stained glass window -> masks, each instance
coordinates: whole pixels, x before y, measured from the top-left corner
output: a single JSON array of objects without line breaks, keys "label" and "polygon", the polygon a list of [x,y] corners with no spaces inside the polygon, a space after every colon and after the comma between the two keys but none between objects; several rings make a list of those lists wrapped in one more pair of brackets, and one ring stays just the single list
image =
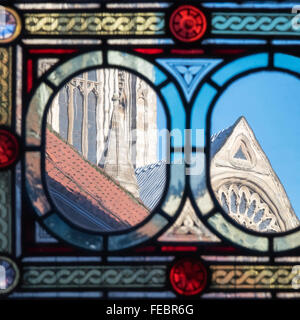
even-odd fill
[{"label": "stained glass window", "polygon": [[298,6],[287,1],[192,1],[188,4],[178,1],[63,1],[52,2],[19,0],[0,6],[0,299],[48,298],[63,299],[171,299],[175,301],[188,297],[198,300],[213,299],[256,299],[261,300],[299,298],[300,243],[299,152],[300,23]]}]

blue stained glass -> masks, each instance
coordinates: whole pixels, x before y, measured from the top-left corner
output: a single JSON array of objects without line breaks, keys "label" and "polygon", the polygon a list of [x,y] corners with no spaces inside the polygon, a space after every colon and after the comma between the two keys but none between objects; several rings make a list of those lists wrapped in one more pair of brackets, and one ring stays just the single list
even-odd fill
[{"label": "blue stained glass", "polygon": [[7,38],[13,34],[16,28],[16,27],[17,26],[13,25],[6,24],[5,26],[1,26],[0,29],[0,37],[5,39],[6,38]]},{"label": "blue stained glass", "polygon": [[280,53],[276,53],[275,55],[274,53],[274,66],[280,68],[286,69],[295,72],[300,73],[300,58],[285,54]]},{"label": "blue stained glass", "polygon": [[163,87],[161,91],[165,99],[169,109],[171,116],[171,130],[174,130],[176,138],[171,140],[171,146],[176,147],[183,147],[185,139],[185,131],[184,133],[185,125],[185,111],[181,99],[177,90],[176,89],[175,84],[171,83]]},{"label": "blue stained glass", "polygon": [[[198,147],[204,147],[204,139],[200,135],[199,129],[206,129],[206,114],[211,103],[213,99],[217,93],[217,90],[209,84],[205,83],[202,87],[199,93],[196,98],[193,106],[191,119],[192,137],[192,145]],[[204,137],[204,131],[203,134]]]},{"label": "blue stained glass", "polygon": [[240,74],[241,73],[252,69],[257,68],[267,67],[268,63],[268,54],[266,53],[260,53],[238,59],[228,64],[221,69],[212,76],[212,80],[216,82],[220,86],[224,85],[227,81],[236,75]]}]

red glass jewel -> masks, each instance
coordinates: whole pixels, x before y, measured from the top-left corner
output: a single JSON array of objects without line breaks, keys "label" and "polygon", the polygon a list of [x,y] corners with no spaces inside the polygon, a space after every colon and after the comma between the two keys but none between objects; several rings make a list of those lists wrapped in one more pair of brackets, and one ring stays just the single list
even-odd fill
[{"label": "red glass jewel", "polygon": [[10,132],[4,129],[0,129],[0,168],[5,168],[9,166],[15,162],[18,156],[19,150],[19,146],[17,138]]},{"label": "red glass jewel", "polygon": [[202,11],[197,8],[193,6],[188,5],[184,5],[177,8],[172,14],[170,18],[169,26],[172,33],[178,40],[185,42],[192,42],[197,40],[201,38],[204,34],[206,30],[207,26],[206,18]]},{"label": "red glass jewel", "polygon": [[182,295],[189,296],[198,294],[203,291],[206,285],[207,281],[207,273],[206,269],[202,263],[202,262],[196,259],[188,258],[177,261],[171,269],[170,274],[170,281],[173,288],[176,292]]}]

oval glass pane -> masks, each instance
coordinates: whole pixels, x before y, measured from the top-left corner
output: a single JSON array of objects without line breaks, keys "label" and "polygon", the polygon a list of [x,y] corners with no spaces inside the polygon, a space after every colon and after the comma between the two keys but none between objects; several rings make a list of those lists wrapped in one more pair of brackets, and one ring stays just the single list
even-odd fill
[{"label": "oval glass pane", "polygon": [[54,99],[47,116],[46,143],[46,182],[52,200],[61,213],[74,224],[87,230],[108,232],[127,229],[139,223],[148,217],[151,212],[158,204],[163,194],[166,182],[166,138],[159,134],[159,129],[166,129],[166,115],[161,103],[153,89],[144,81],[135,75],[123,70],[109,68],[93,70],[79,75],[68,82],[59,92]]},{"label": "oval glass pane", "polygon": [[299,124],[300,118],[298,96],[300,85],[300,80],[293,76],[286,73],[271,71],[262,71],[251,74],[233,82],[220,97],[213,110],[211,121],[211,155],[210,172],[211,184],[217,199],[224,210],[230,217],[250,230],[261,232],[283,232],[299,227],[300,203],[298,194],[300,181],[299,160],[300,143],[298,138],[300,133]]}]

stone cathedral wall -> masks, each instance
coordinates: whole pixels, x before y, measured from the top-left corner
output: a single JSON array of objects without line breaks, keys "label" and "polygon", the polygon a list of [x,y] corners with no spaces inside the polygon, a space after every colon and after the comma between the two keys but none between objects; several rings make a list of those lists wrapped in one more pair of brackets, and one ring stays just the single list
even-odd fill
[{"label": "stone cathedral wall", "polygon": [[[157,97],[155,93],[147,83],[133,74],[119,69],[98,69],[83,73],[74,78],[63,87],[55,98],[48,114],[48,125],[66,141],[73,146],[87,159],[105,169],[108,162],[114,162],[114,167],[110,167],[109,174],[126,187],[126,182],[118,174],[127,170],[127,174],[132,176],[131,181],[127,180],[129,184],[135,183],[134,178],[134,169],[158,162],[157,151]],[[112,143],[115,129],[111,127],[116,116],[120,120],[117,138],[121,141]],[[133,190],[131,185],[128,190]],[[126,163],[128,157],[130,163]],[[149,74],[154,71],[148,70]],[[132,193],[138,196],[137,192]]]}]

